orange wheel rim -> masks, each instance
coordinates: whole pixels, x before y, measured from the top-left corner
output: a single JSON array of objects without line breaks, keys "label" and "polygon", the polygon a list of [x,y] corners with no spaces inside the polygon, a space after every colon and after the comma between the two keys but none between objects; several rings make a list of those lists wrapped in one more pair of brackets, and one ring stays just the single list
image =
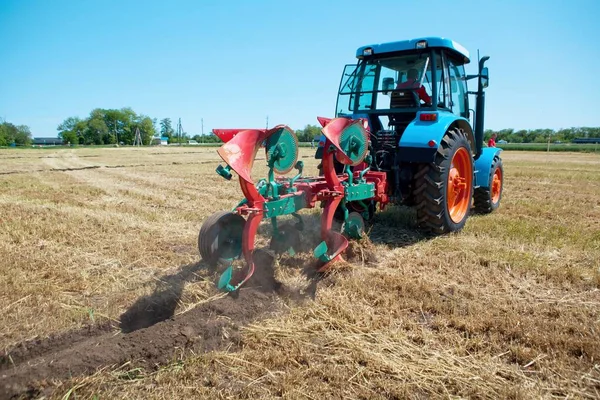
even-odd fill
[{"label": "orange wheel rim", "polygon": [[448,177],[447,188],[447,194],[446,198],[448,211],[451,219],[454,223],[459,223],[464,217],[469,209],[471,197],[472,179],[473,172],[471,160],[471,156],[465,148],[459,148],[454,155],[451,162],[451,166]]},{"label": "orange wheel rim", "polygon": [[502,172],[500,169],[496,169],[496,170],[493,176],[491,192],[492,192],[492,203],[496,204],[499,201],[502,188]]}]

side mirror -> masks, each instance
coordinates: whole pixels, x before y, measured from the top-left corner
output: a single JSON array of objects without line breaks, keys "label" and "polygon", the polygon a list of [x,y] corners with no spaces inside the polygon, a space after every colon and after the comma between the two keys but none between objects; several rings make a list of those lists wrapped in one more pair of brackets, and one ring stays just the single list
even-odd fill
[{"label": "side mirror", "polygon": [[388,77],[387,77],[383,79],[382,84],[382,88],[383,94],[387,94],[389,91],[393,90],[394,86],[394,78]]},{"label": "side mirror", "polygon": [[481,83],[483,88],[487,88],[489,85],[489,72],[487,67],[484,67],[481,72]]}]

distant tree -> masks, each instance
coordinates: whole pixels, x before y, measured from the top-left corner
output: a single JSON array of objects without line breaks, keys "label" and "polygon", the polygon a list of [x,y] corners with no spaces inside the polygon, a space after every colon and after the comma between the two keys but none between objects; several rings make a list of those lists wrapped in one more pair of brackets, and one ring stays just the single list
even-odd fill
[{"label": "distant tree", "polygon": [[17,127],[17,131],[15,135],[14,140],[17,145],[30,145],[32,141],[31,132],[29,127],[25,125],[20,125],[18,126]]},{"label": "distant tree", "polygon": [[210,134],[202,136],[202,143],[222,143],[222,141],[218,136],[213,133]]},{"label": "distant tree", "polygon": [[3,122],[0,126],[0,146],[6,146],[10,145],[15,142],[14,138],[15,138],[17,132],[17,128],[14,124],[7,122]]},{"label": "distant tree", "polygon": [[165,118],[160,121],[161,130],[160,128],[160,130],[161,136],[171,138],[173,135],[174,131],[172,127],[172,123],[170,118]]},{"label": "distant tree", "polygon": [[21,125],[17,126],[9,122],[2,122],[0,125],[0,146],[7,146],[13,144],[13,143],[17,145],[22,146],[30,145],[32,140],[30,128],[26,125]]},{"label": "distant tree", "polygon": [[109,132],[104,119],[96,115],[91,118],[88,123],[88,128],[84,134],[85,140],[85,144],[93,144],[97,145],[106,144],[106,138],[109,137]]},{"label": "distant tree", "polygon": [[321,127],[314,125],[307,124],[302,130],[296,130],[296,137],[297,135],[299,141],[302,142],[309,142],[313,140],[317,136],[321,135]]},{"label": "distant tree", "polygon": [[4,122],[3,124],[0,124],[0,146],[7,146],[11,143],[8,142],[9,133],[8,135],[7,129]]},{"label": "distant tree", "polygon": [[147,116],[140,115],[138,118],[138,122],[136,122],[136,126],[139,127],[142,140],[143,145],[149,145],[154,137],[156,132],[153,120]]},{"label": "distant tree", "polygon": [[[62,138],[65,143],[78,144],[79,142],[79,137],[83,135],[83,129],[85,128],[85,123],[80,118],[76,117],[69,117],[59,125],[57,129],[59,132],[58,137]],[[82,130],[80,133],[79,130]]]}]

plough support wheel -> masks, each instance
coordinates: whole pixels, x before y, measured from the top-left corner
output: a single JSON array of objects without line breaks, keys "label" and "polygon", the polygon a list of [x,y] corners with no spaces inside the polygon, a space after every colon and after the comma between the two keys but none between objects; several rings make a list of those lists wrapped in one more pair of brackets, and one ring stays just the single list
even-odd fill
[{"label": "plough support wheel", "polygon": [[364,237],[365,233],[365,223],[363,217],[359,213],[355,212],[350,212],[347,219],[344,224],[343,230],[344,234],[350,238],[355,239],[360,239]]},{"label": "plough support wheel", "polygon": [[240,256],[242,251],[242,234],[246,219],[235,213],[227,211],[220,211],[208,217],[201,227],[198,238],[198,246],[201,257],[209,264],[214,266],[220,261],[230,264],[232,261]]}]

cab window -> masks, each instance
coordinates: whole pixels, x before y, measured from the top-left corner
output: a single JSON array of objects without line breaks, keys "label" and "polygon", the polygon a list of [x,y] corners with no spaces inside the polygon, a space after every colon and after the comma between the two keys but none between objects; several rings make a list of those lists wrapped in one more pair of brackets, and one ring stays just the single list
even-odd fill
[{"label": "cab window", "polygon": [[[435,63],[435,79],[437,87],[437,103],[438,107],[448,108],[448,99],[447,74],[443,58],[438,50],[434,51]],[[433,94],[433,81],[432,70],[433,66],[431,65],[426,74],[426,78],[424,84],[425,87],[429,93]]]},{"label": "cab window", "polygon": [[464,65],[460,65],[452,60],[451,58],[447,58],[449,82],[450,84],[451,99],[450,106],[453,113],[468,119],[469,118],[468,111],[467,95],[466,94],[467,90],[466,86]]}]

